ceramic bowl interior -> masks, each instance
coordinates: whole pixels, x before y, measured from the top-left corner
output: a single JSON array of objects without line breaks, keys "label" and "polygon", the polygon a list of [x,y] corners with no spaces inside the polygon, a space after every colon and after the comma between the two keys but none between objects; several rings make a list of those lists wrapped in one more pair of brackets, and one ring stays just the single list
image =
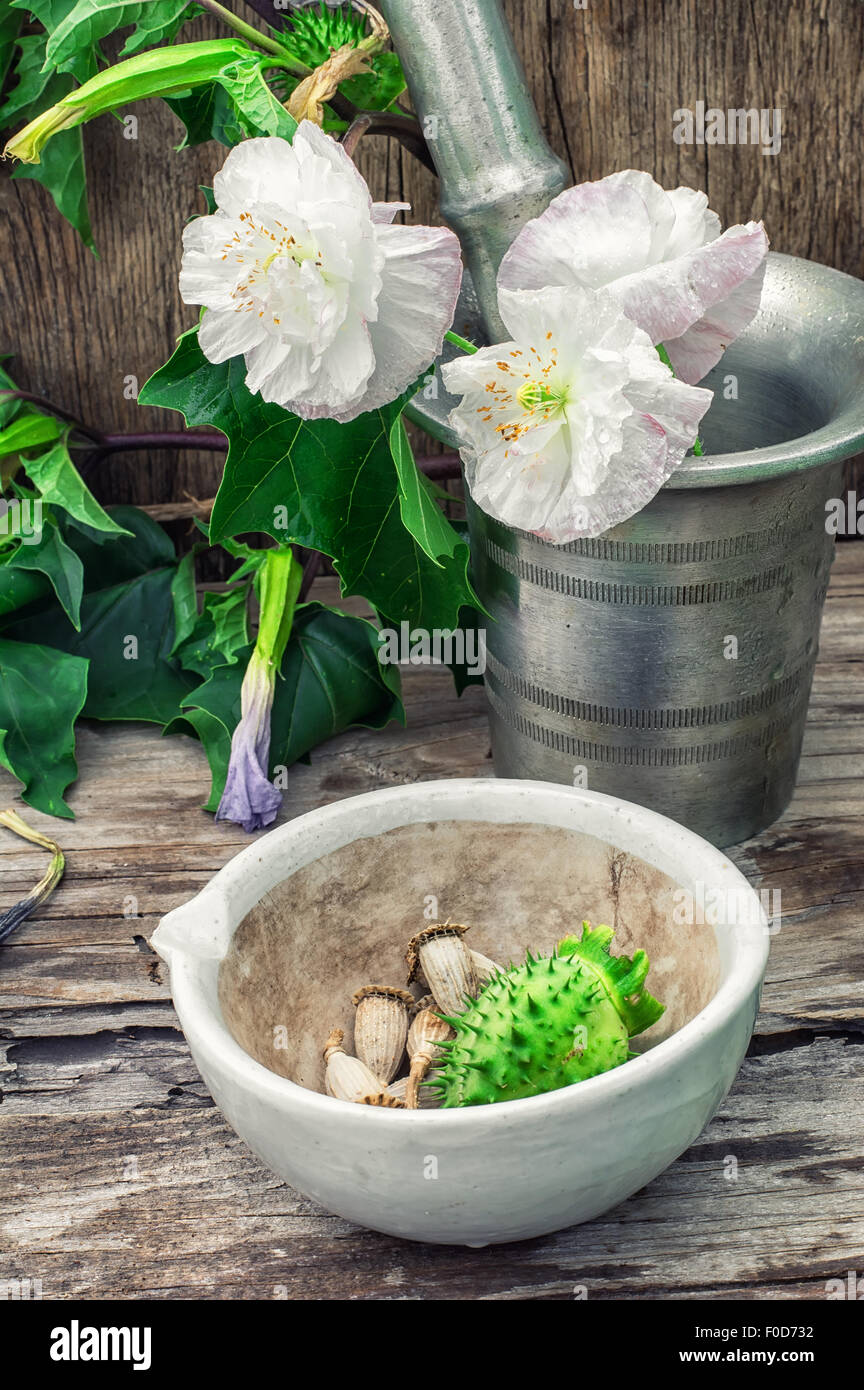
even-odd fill
[{"label": "ceramic bowl interior", "polygon": [[353,1034],[352,992],[367,983],[405,985],[405,946],[412,935],[433,920],[469,924],[468,944],[500,963],[521,962],[527,949],[547,955],[563,935],[574,932],[584,919],[616,928],[612,951],[629,954],[641,946],[652,961],[647,987],[667,1006],[663,1018],[633,1043],[634,1051],[652,1048],[693,1019],[715,995],[727,964],[722,953],[733,948],[708,925],[675,925],[677,883],[659,869],[590,835],[545,825],[443,820],[408,825],[354,841],[305,865],[265,894],[240,923],[219,969],[219,999],[224,1019],[236,1042],[260,1064],[306,1088],[323,1091],[322,1045],[332,1026],[343,1027],[349,1047]]}]

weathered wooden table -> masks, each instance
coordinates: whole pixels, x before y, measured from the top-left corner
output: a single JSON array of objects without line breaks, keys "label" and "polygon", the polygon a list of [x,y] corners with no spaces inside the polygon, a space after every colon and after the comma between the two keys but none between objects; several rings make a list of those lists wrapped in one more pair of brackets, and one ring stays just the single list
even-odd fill
[{"label": "weathered wooden table", "polygon": [[[216,1110],[194,1066],[173,1012],[161,963],[147,944],[160,915],[195,893],[249,839],[198,810],[209,781],[199,745],[140,726],[88,726],[80,736],[74,823],[53,821],[20,806],[30,822],[59,838],[68,854],[67,876],[58,893],[0,949],[0,1056],[5,1052],[0,1113],[0,1279],[41,1280],[42,1298],[566,1299],[584,1285],[589,1299],[825,1298],[826,1280],[864,1272],[864,989],[864,544],[839,546],[827,607],[798,789],[784,820],[732,854],[753,884],[782,891],[782,928],[773,938],[762,1010],[748,1057],[721,1111],[688,1152],[647,1188],[601,1219],[541,1240],[480,1250],[413,1245],[357,1228],[303,1199],[261,1167]],[[292,774],[286,816],[377,786],[491,772],[482,691],[473,687],[458,701],[445,672],[406,673],[409,726],[376,733],[352,731],[332,741]],[[43,871],[46,856],[1,831],[2,908],[16,901]],[[0,800],[17,804],[11,779],[3,778]]]}]

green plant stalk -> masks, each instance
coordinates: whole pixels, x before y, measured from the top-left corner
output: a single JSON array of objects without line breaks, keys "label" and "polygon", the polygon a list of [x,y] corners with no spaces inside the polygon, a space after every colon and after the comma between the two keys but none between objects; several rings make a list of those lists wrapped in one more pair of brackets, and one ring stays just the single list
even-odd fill
[{"label": "green plant stalk", "polygon": [[445,339],[467,354],[473,354],[479,351],[478,346],[473,344],[469,341],[449,329],[445,334]]},{"label": "green plant stalk", "polygon": [[283,45],[269,35],[265,35],[241,19],[216,0],[198,0],[201,4],[219,18],[223,23],[249,42],[268,52],[288,60],[288,62],[280,62],[280,66],[290,66],[289,70],[301,76],[309,75],[310,69],[287,52]]},{"label": "green plant stalk", "polygon": [[39,164],[42,150],[52,135],[79,125],[128,103],[152,97],[168,96],[216,80],[223,68],[232,62],[249,57],[250,51],[246,45],[231,39],[175,45],[138,54],[99,73],[25,126],[5,147],[4,156],[20,159],[24,163]]},{"label": "green plant stalk", "polygon": [[275,678],[275,673],[279,670],[292,627],[294,614],[303,578],[303,569],[291,549],[267,549],[259,570],[257,588],[260,610],[258,634],[250,662],[266,666],[271,681]]}]

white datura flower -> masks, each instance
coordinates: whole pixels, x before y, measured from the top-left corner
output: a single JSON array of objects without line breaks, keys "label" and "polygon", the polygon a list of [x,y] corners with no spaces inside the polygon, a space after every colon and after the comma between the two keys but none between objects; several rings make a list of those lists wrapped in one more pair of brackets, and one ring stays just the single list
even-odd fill
[{"label": "white datura flower", "polygon": [[557,196],[542,215],[525,225],[502,260],[497,284],[506,289],[538,289],[554,285],[606,289],[624,311],[658,345],[664,345],[677,377],[694,385],[719,361],[725,347],[750,324],[759,307],[768,241],[761,222],[734,226],[721,234],[720,218],[707,207],[707,195],[684,187],[666,192],[646,173],[628,170],[569,189]]},{"label": "white datura flower", "polygon": [[475,504],[493,517],[556,544],[597,535],[632,516],[650,501],[690,449],[714,393],[679,381],[660,358],[649,336],[626,316],[609,294],[573,286],[525,291],[499,290],[499,310],[512,340],[451,361],[441,368],[447,390],[464,397],[449,419],[459,437],[467,484]]},{"label": "white datura flower", "polygon": [[243,354],[249,390],[305,419],[330,418],[345,422],[394,400],[438,356],[454,313],[462,272],[458,239],[447,229],[391,225],[396,212],[409,205],[373,203],[367,185],[344,150],[311,121],[301,122],[291,144],[276,137],[251,138],[232,150],[213,182],[217,212],[192,221],[185,229],[180,291],[184,302],[206,307],[198,334],[202,352],[214,364]]}]

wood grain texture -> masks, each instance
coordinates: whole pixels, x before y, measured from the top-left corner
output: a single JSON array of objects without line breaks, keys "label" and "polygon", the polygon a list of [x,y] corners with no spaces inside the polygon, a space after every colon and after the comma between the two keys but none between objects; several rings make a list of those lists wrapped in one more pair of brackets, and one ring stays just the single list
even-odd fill
[{"label": "wood grain texture", "polygon": [[[582,9],[569,0],[504,0],[549,141],[581,181],[625,167],[647,168],[667,187],[683,183],[704,188],[725,224],[764,216],[775,249],[821,261],[859,276],[864,273],[861,215],[864,198],[861,128],[864,34],[864,7],[856,0],[817,0],[791,5],[759,0],[588,0]],[[94,230],[102,261],[85,252],[39,185],[10,181],[8,167],[0,176],[0,236],[4,267],[1,351],[15,353],[14,370],[22,386],[49,396],[105,431],[171,428],[178,419],[124,398],[124,378],[134,376],[140,384],[168,357],[177,334],[194,321],[194,312],[181,305],[176,287],[182,225],[200,206],[197,184],[209,184],[225,150],[213,144],[175,154],[182,127],[160,102],[136,105],[138,141],[124,139],[122,124],[106,116],[85,130]],[[100,463],[92,485],[105,501],[162,502],[213,496],[222,463],[214,455],[168,452],[115,456]],[[718,107],[782,109],[782,142],[779,156],[766,158],[754,146],[679,146],[672,140],[673,112],[701,100]],[[416,221],[437,222],[436,179],[399,147],[376,135],[360,142],[359,163],[377,198],[410,201]],[[208,15],[189,27],[189,37],[209,37],[222,31]]]},{"label": "wood grain texture", "polygon": [[[746,1062],[716,1117],[690,1149],[649,1187],[597,1221],[538,1240],[480,1251],[412,1245],[356,1228],[298,1195],[258,1164],[212,1104],[177,1025],[160,962],[147,943],[161,915],[194,894],[249,838],[199,811],[209,781],[199,745],[143,726],[85,725],[79,741],[80,778],[70,797],[78,819],[61,823],[19,806],[29,820],[59,838],[68,855],[68,873],[58,893],[0,949],[0,1242],[3,1277],[42,1278],[44,1298],[567,1300],[583,1288],[588,1299],[822,1299],[827,1280],[862,1270],[864,1193],[862,1091],[864,1076],[864,957],[860,932],[864,909],[864,546],[839,549],[828,596],[798,790],[783,820],[731,854],[754,886],[781,893],[781,928],[773,937],[762,1008]],[[281,820],[356,791],[445,776],[478,776],[490,771],[483,693],[474,686],[458,701],[443,673],[408,671],[405,682],[410,724],[380,732],[350,731],[317,750],[311,766],[294,768]],[[0,844],[0,909],[13,904],[40,873],[45,856],[2,832]],[[2,774],[0,803],[16,802],[14,783]],[[333,599],[333,579],[319,582],[317,597]]]}]

